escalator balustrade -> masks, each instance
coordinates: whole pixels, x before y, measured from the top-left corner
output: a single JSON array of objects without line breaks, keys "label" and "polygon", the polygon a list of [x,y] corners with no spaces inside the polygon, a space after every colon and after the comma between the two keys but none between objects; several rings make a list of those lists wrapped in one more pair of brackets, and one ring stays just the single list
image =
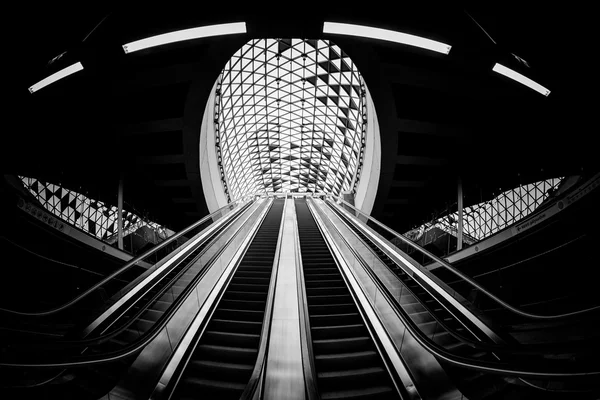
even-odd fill
[{"label": "escalator balustrade", "polygon": [[296,204],[296,210],[309,317],[313,352],[317,377],[317,385],[322,399],[399,399],[398,395],[390,376],[364,322],[345,282],[309,210],[305,200],[298,200]]},{"label": "escalator balustrade", "polygon": [[195,348],[174,392],[173,399],[198,399],[202,398],[239,399],[249,380],[256,363],[267,299],[281,222],[284,200],[276,199],[273,204],[241,261]]}]

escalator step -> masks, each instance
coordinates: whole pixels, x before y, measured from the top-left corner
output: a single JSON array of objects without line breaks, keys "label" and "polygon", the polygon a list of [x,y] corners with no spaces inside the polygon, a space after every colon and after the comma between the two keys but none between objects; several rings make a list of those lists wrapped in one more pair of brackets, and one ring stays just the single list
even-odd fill
[{"label": "escalator step", "polygon": [[216,330],[221,331],[243,333],[249,333],[251,334],[260,333],[260,329],[262,325],[262,321],[250,321],[228,320],[214,318],[211,321],[210,327]]},{"label": "escalator step", "polygon": [[311,327],[312,338],[316,340],[323,339],[346,338],[352,337],[362,336],[366,333],[366,329],[363,324],[354,324],[350,325],[343,325],[320,327]]},{"label": "escalator step", "polygon": [[336,304],[315,304],[309,305],[309,311],[311,315],[317,315],[330,314],[334,312],[346,313],[350,313],[356,310],[355,304],[349,303],[338,303]]},{"label": "escalator step", "polygon": [[343,339],[335,338],[337,339],[329,339],[313,340],[313,347],[316,351],[321,352],[326,354],[337,351],[359,351],[363,350],[371,344],[370,338],[367,336],[362,336],[358,337],[354,337]]},{"label": "escalator step", "polygon": [[225,293],[224,298],[230,300],[242,300],[240,301],[246,300],[259,301],[264,300],[266,292],[251,292],[245,291],[229,290]]},{"label": "escalator step", "polygon": [[355,313],[338,314],[334,314],[312,315],[310,318],[312,328],[313,327],[319,327],[337,325],[350,325],[353,323],[361,322],[359,314],[355,312]]},{"label": "escalator step", "polygon": [[339,295],[317,295],[307,296],[309,301],[309,307],[313,305],[322,305],[345,304],[352,300],[350,294],[343,294]]},{"label": "escalator step", "polygon": [[352,398],[356,399],[399,398],[365,324],[340,272],[304,200],[299,200],[296,204],[296,209],[305,285],[317,382],[321,399],[341,399]]},{"label": "escalator step", "polygon": [[172,399],[198,398],[239,399],[248,382],[255,365],[262,331],[264,315],[282,214],[284,200],[275,200],[242,259],[223,295],[187,366]]},{"label": "escalator step", "polygon": [[318,366],[318,369],[329,370],[337,370],[351,368],[359,368],[364,365],[372,363],[377,363],[379,355],[374,351],[362,351],[360,352],[341,353],[331,354],[321,354],[315,356],[315,362]]},{"label": "escalator step", "polygon": [[[236,383],[229,381],[222,381],[198,378],[193,376],[185,377],[185,382],[188,387],[186,391],[182,393],[183,397],[178,397],[183,400],[188,399],[198,399],[198,393],[203,393],[203,397],[213,394],[220,397],[229,395],[234,396],[245,389],[246,383]],[[186,397],[186,392],[191,397]]]},{"label": "escalator step", "polygon": [[235,343],[239,345],[246,346],[258,346],[260,335],[256,334],[251,334],[231,332],[217,331],[208,331],[204,333],[206,340],[211,343],[220,344]]},{"label": "escalator step", "polygon": [[189,364],[190,368],[199,372],[202,374],[212,378],[220,376],[224,374],[237,380],[238,379],[242,380],[247,378],[251,373],[253,369],[253,365],[221,362],[217,362],[206,360],[192,360]]},{"label": "escalator step", "polygon": [[215,317],[221,319],[225,319],[243,321],[254,321],[258,322],[262,321],[264,313],[263,311],[255,310],[243,310],[223,308],[219,308],[215,313]]},{"label": "escalator step", "polygon": [[258,350],[254,348],[225,346],[221,345],[216,345],[202,344],[197,347],[195,353],[202,356],[201,359],[223,360],[226,362],[250,362],[257,357],[256,356]]},{"label": "escalator step", "polygon": [[266,302],[264,301],[240,300],[222,299],[221,304],[224,308],[243,310],[251,310],[264,311]]},{"label": "escalator step", "polygon": [[391,397],[395,399],[395,394],[392,388],[388,386],[377,386],[373,387],[367,387],[358,389],[337,391],[333,392],[323,393],[321,395],[321,399],[325,400],[344,399],[386,399]]}]

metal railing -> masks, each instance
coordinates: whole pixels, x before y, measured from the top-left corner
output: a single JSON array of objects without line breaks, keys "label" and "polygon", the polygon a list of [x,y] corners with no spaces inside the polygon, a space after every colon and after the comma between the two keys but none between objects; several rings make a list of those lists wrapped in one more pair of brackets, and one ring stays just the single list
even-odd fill
[{"label": "metal railing", "polygon": [[[214,221],[221,218],[246,201],[251,201],[252,196],[245,196],[230,203],[196,222],[136,257],[129,261],[123,266],[89,288],[81,294],[57,307],[43,311],[29,312],[0,308],[0,312],[21,316],[38,317],[53,315],[69,308],[80,302],[111,281],[140,263],[146,258],[178,240],[181,237],[215,218]],[[185,243],[178,243],[180,246],[170,251],[172,252]],[[157,264],[151,268],[159,268]]]},{"label": "metal railing", "polygon": [[46,359],[31,361],[30,360],[0,361],[0,367],[21,368],[57,368],[80,367],[102,364],[125,359],[135,354],[149,344],[160,334],[170,321],[183,306],[187,299],[196,289],[197,283],[202,280],[216,260],[220,258],[224,252],[226,252],[233,242],[243,236],[243,232],[236,230],[233,234],[232,238],[228,239],[219,250],[208,259],[201,272],[197,274],[160,318],[149,330],[130,343],[117,350],[87,355],[72,355],[59,359],[50,360]]},{"label": "metal railing", "polygon": [[[526,360],[510,361],[487,361],[458,355],[449,351],[425,335],[404,309],[400,305],[378,276],[371,270],[369,266],[337,229],[328,227],[327,229],[333,229],[339,237],[337,241],[347,247],[369,276],[378,292],[392,308],[394,312],[409,332],[419,344],[436,357],[455,366],[482,372],[526,378],[549,379],[580,378],[586,378],[600,375],[600,370],[576,370],[569,367],[569,363],[557,362],[546,360],[539,360],[524,362]],[[481,348],[488,351],[497,351],[491,347],[485,345]],[[506,347],[507,352],[512,353],[513,347]],[[321,219],[329,219],[324,213]],[[318,213],[323,213],[320,209]]]},{"label": "metal railing", "polygon": [[599,310],[600,310],[600,305],[585,309],[562,314],[550,315],[541,315],[528,312],[518,308],[506,302],[457,269],[451,264],[403,236],[342,199],[336,198],[331,195],[325,195],[325,197],[330,199],[334,204],[338,202],[348,207],[369,221],[401,241],[405,244],[420,252],[438,263],[443,267],[473,287],[504,308],[516,314],[529,319],[548,320],[560,319],[573,317]]}]

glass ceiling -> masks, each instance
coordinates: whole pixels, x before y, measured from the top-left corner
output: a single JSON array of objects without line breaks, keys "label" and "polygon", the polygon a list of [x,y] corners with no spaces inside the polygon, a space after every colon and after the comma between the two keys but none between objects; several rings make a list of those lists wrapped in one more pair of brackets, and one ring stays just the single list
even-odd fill
[{"label": "glass ceiling", "polygon": [[354,191],[360,177],[366,128],[366,90],[361,76],[352,61],[337,45],[325,40],[285,39],[254,39],[243,46],[228,62],[219,77],[216,88],[215,121],[217,156],[226,195],[230,201],[246,194],[272,192],[323,192],[337,195],[344,191]]}]

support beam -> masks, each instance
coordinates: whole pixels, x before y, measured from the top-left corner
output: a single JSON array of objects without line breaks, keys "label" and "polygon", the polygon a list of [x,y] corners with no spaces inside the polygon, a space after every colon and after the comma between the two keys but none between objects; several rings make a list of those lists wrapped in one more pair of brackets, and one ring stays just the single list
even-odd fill
[{"label": "support beam", "polygon": [[462,182],[459,176],[457,183],[457,193],[458,197],[457,201],[458,207],[458,223],[457,244],[457,251],[462,249],[463,237],[463,193]]},{"label": "support beam", "polygon": [[118,193],[118,216],[117,220],[118,236],[118,248],[123,251],[123,176],[121,176],[119,180]]}]

